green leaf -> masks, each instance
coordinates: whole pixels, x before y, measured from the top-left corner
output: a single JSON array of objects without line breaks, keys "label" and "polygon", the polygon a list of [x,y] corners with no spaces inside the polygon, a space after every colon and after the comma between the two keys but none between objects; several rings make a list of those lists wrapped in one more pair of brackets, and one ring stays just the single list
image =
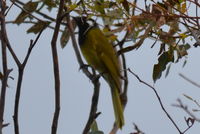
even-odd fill
[{"label": "green leaf", "polygon": [[43,0],[44,4],[50,7],[56,7],[56,1],[54,0]]},{"label": "green leaf", "polygon": [[98,0],[94,2],[95,6],[94,5],[95,10],[101,13],[101,14],[105,14],[105,12],[104,8],[105,8],[104,4],[104,0]]},{"label": "green leaf", "polygon": [[[64,29],[64,31],[62,32],[60,40],[61,48],[64,48],[67,44],[69,40],[70,36],[70,33],[68,28],[67,25]],[[76,24],[73,20],[72,22],[71,22],[74,30],[75,30],[77,25]]]},{"label": "green leaf", "polygon": [[36,10],[38,5],[38,2],[34,2],[30,1],[24,5],[23,8],[30,13]]},{"label": "green leaf", "polygon": [[123,0],[122,4],[124,8],[127,12],[128,14],[130,9],[129,7],[129,4],[127,0]]},{"label": "green leaf", "polygon": [[188,55],[188,54],[187,50],[190,49],[190,45],[188,44],[183,44],[185,45],[180,45],[176,47],[178,53],[178,57],[181,58],[184,56]]},{"label": "green leaf", "polygon": [[98,126],[96,120],[94,120],[91,126],[91,131],[93,132],[94,131],[98,131]]},{"label": "green leaf", "polygon": [[46,5],[48,10],[50,11],[57,6],[57,1],[55,0],[43,0],[43,3]]},{"label": "green leaf", "polygon": [[74,3],[75,4],[72,4],[68,5],[68,9],[69,7],[68,11],[71,11],[78,7],[78,5]]},{"label": "green leaf", "polygon": [[94,132],[89,132],[89,134],[105,134],[101,131],[92,131]]},{"label": "green leaf", "polygon": [[103,21],[104,23],[104,25],[112,25],[114,21],[114,20],[119,19],[122,17],[123,13],[124,12],[120,9],[114,9],[112,10],[107,12],[106,15],[109,17],[105,17]]},{"label": "green leaf", "polygon": [[159,64],[155,64],[157,65],[154,65],[153,72],[153,77],[154,83],[157,82],[155,81],[161,77],[162,70]]},{"label": "green leaf", "polygon": [[167,68],[165,76],[165,79],[168,75],[171,67],[171,63]]},{"label": "green leaf", "polygon": [[22,11],[17,17],[14,22],[15,23],[19,25],[19,24],[23,23],[25,19],[29,16],[26,12]]},{"label": "green leaf", "polygon": [[2,80],[4,76],[1,71],[0,73],[0,80]]},{"label": "green leaf", "polygon": [[187,62],[186,58],[182,66],[182,67],[186,67],[185,66]]},{"label": "green leaf", "polygon": [[185,49],[187,50],[191,48],[191,47],[188,43],[184,45]]},{"label": "green leaf", "polygon": [[105,134],[103,132],[98,129],[98,126],[96,120],[94,120],[92,124],[90,130],[92,131],[90,132],[88,133],[90,134]]},{"label": "green leaf", "polygon": [[63,48],[66,46],[69,40],[70,34],[69,35],[69,31],[67,27],[67,25],[65,29],[63,32],[62,32],[60,40],[61,46]]},{"label": "green leaf", "polygon": [[125,0],[117,0],[118,3],[120,3],[124,1]]},{"label": "green leaf", "polygon": [[170,50],[162,53],[158,59],[158,64],[155,64],[153,70],[153,79],[155,83],[156,81],[157,80],[162,76],[162,72],[166,69],[167,64],[170,62],[174,62],[174,57],[173,52],[174,51]]},{"label": "green leaf", "polygon": [[36,34],[40,32],[43,28],[47,28],[45,27],[47,26],[51,23],[49,22],[39,21],[39,22],[35,24],[27,30],[27,33],[32,33]]},{"label": "green leaf", "polygon": [[37,8],[38,4],[38,2],[34,2],[30,1],[24,5],[23,8],[27,11],[22,11],[17,17],[14,22],[15,23],[19,25],[20,24],[24,22],[27,17],[30,17],[29,13],[30,13],[34,12]]}]

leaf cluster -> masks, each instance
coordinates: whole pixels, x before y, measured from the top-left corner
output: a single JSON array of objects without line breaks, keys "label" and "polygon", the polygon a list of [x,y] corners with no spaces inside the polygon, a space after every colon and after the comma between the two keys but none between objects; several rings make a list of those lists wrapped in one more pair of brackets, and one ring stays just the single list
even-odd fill
[{"label": "leaf cluster", "polygon": [[[188,51],[191,46],[186,42],[186,38],[191,36],[187,29],[179,28],[184,26],[185,23],[181,19],[185,18],[190,19],[186,17],[188,13],[187,4],[188,4],[186,0],[166,0],[161,2],[149,1],[144,1],[143,3],[146,7],[140,7],[137,1],[119,0],[115,1],[109,0],[82,0],[78,2],[77,1],[73,2],[71,1],[66,3],[65,10],[63,15],[68,13],[77,14],[74,16],[86,16],[93,19],[98,22],[108,39],[112,42],[117,46],[122,46],[118,53],[121,54],[135,50],[139,49],[142,45],[146,44],[145,41],[148,38],[156,41],[152,44],[148,44],[152,49],[156,45],[160,47],[158,54],[158,63],[155,63],[152,73],[152,77],[155,83],[161,76],[163,72],[166,71],[166,76],[168,75],[170,68],[171,63],[176,63],[182,58],[188,56]],[[30,1],[26,3],[23,3],[17,0],[15,4],[19,4],[23,10],[21,12],[13,22],[19,25],[28,22],[33,25],[27,30],[27,33],[32,33],[36,34],[45,26],[52,29],[54,28],[52,24],[55,22],[55,16],[48,15],[58,7],[58,1],[50,0],[39,0],[37,1]],[[64,26],[60,28],[61,35],[60,39],[61,47],[64,48],[69,40],[69,31],[66,25],[67,21],[64,17],[62,24]],[[45,14],[44,11],[50,12]],[[185,59],[184,66],[186,62],[186,57]],[[74,26],[75,29],[75,23]]]}]

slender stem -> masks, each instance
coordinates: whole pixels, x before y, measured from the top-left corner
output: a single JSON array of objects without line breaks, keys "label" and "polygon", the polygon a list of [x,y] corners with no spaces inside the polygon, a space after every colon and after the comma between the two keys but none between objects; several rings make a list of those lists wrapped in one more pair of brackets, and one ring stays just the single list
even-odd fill
[{"label": "slender stem", "polygon": [[39,21],[43,21],[41,19],[36,16],[33,15],[28,11],[17,4],[16,3],[15,4],[16,0],[11,0],[11,2],[14,2],[12,3],[23,11],[30,15],[32,17]]},{"label": "slender stem", "polygon": [[154,87],[140,79],[139,76],[132,71],[130,70],[132,69],[127,69],[130,73],[134,75],[138,80],[140,82],[147,86],[153,90],[155,94],[162,109],[172,123],[178,131],[180,133],[178,134],[183,134],[183,132],[181,132],[180,128],[178,126],[169,114],[165,108],[163,104],[159,95]]},{"label": "slender stem", "polygon": [[17,65],[18,69],[18,76],[17,87],[16,91],[15,100],[14,113],[13,118],[14,122],[15,134],[19,134],[19,130],[18,115],[19,104],[21,91],[21,87],[22,83],[24,70],[28,60],[32,51],[32,50],[38,41],[40,37],[46,26],[44,26],[44,27],[39,33],[34,41],[31,40],[30,45],[24,60],[22,64],[21,63],[19,60],[19,59],[12,48],[7,35],[6,30],[4,33],[4,39],[7,45],[7,47],[11,54],[14,60]]},{"label": "slender stem", "polygon": [[0,134],[2,134],[3,122],[4,112],[5,104],[6,94],[7,82],[9,74],[9,71],[7,67],[7,54],[5,38],[5,33],[6,29],[5,24],[5,15],[6,3],[4,1],[0,1],[1,9],[1,14],[0,12],[1,19],[0,17],[1,25],[1,43],[2,59],[3,75],[4,75],[3,77],[1,90],[0,103]]},{"label": "slender stem", "polygon": [[99,98],[100,84],[98,80],[98,79],[97,77],[95,81],[93,81],[94,89],[93,94],[91,107],[89,117],[87,122],[83,131],[83,134],[88,134],[88,133],[90,129],[92,124],[97,117],[98,117],[99,113],[97,113],[97,107]]},{"label": "slender stem", "polygon": [[181,77],[190,83],[199,88],[200,88],[200,84],[197,83],[190,79],[184,75],[180,73],[179,74],[180,78]]},{"label": "slender stem", "polygon": [[21,87],[23,79],[24,70],[26,66],[28,60],[32,51],[32,50],[36,44],[41,35],[44,30],[44,27],[39,33],[34,41],[31,40],[30,43],[30,45],[26,55],[22,64],[19,61],[17,57],[11,47],[9,42],[7,43],[9,47],[9,49],[12,55],[15,60],[18,67],[18,76],[17,87],[15,97],[14,116],[13,114],[14,125],[15,133],[15,134],[19,134],[19,129],[18,116],[19,104],[21,91]]},{"label": "slender stem", "polygon": [[99,78],[97,77],[100,77],[96,75],[94,69],[92,74],[88,70],[88,68],[84,67],[84,63],[81,57],[75,37],[73,26],[71,22],[69,14],[66,15],[67,20],[68,28],[69,29],[72,42],[73,47],[76,55],[77,60],[80,66],[80,67],[85,75],[93,82],[94,88],[93,94],[91,107],[90,109],[90,113],[88,119],[88,120],[83,131],[83,134],[88,134],[89,130],[90,130],[91,126],[94,121],[98,116],[101,113],[97,113],[97,109],[99,96],[99,91],[100,87]]},{"label": "slender stem", "polygon": [[20,101],[21,87],[23,78],[24,68],[19,68],[18,71],[18,76],[17,87],[15,96],[15,100],[14,113],[13,117],[14,123],[14,128],[15,134],[19,134],[19,129],[18,116],[19,102]]},{"label": "slender stem", "polygon": [[[41,12],[37,10],[35,12],[40,15],[44,18],[50,20],[51,21],[55,21],[55,19],[49,16],[48,15]],[[10,0],[14,3],[15,2],[21,5],[22,6],[24,6],[26,4],[24,3],[19,0]]]},{"label": "slender stem", "polygon": [[62,17],[64,6],[65,0],[60,0],[59,8],[56,20],[56,23],[55,28],[51,42],[52,54],[53,61],[54,73],[55,92],[55,111],[52,124],[52,129],[51,134],[56,134],[58,125],[58,122],[60,110],[60,83],[59,66],[57,50],[57,43],[56,45],[57,40],[60,27],[62,20],[61,15]]}]

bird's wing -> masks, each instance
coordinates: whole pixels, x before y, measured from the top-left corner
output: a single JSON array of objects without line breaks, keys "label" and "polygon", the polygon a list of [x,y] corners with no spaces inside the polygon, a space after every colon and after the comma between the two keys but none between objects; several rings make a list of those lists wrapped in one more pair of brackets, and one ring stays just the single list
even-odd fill
[{"label": "bird's wing", "polygon": [[[109,42],[105,36],[101,31],[99,28],[93,28],[88,32],[92,46],[90,47],[91,51],[93,48],[95,52],[96,52],[97,56],[92,55],[97,58],[98,58],[99,63],[97,63],[102,65],[97,65],[102,67],[97,70],[101,72],[99,73],[103,73],[103,75],[107,81],[112,85],[109,86],[111,86],[115,85],[116,87],[114,88],[118,88],[120,91],[121,86],[120,77],[120,65],[114,49],[111,43],[109,43]],[[102,69],[103,67],[103,71]]]},{"label": "bird's wing", "polygon": [[113,61],[110,57],[109,59],[109,56],[104,53],[101,53],[100,58],[106,69],[106,72],[104,73],[103,74],[104,77],[108,77],[106,78],[111,85],[112,87],[113,83],[119,91],[120,92],[121,85],[120,84],[120,77],[118,71],[120,70],[116,70],[116,68],[114,64],[113,65]]}]

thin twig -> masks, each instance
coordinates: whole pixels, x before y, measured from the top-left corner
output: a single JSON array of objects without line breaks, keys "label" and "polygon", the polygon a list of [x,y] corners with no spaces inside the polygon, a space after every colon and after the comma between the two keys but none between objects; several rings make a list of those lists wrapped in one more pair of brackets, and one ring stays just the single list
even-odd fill
[{"label": "thin twig", "polygon": [[7,83],[9,75],[10,72],[12,72],[8,70],[7,63],[7,52],[5,38],[6,29],[5,24],[5,15],[6,5],[5,1],[3,1],[1,0],[0,3],[1,7],[0,12],[1,19],[0,17],[1,25],[1,31],[0,35],[1,43],[2,59],[3,75],[2,83],[1,87],[0,104],[0,134],[2,134],[3,125],[4,111],[5,105],[6,93]]},{"label": "thin twig", "polygon": [[[199,8],[197,4],[196,5],[196,17],[200,16],[198,14],[198,10]],[[196,19],[197,27],[200,28],[199,19]],[[195,0],[195,3],[198,3],[198,0]]]},{"label": "thin twig", "polygon": [[182,101],[179,99],[177,99],[178,104],[173,104],[172,106],[182,109],[184,110],[182,111],[184,111],[190,116],[194,119],[196,120],[194,121],[200,122],[200,118],[199,118],[192,113],[188,108],[188,106],[184,105]]},{"label": "thin twig", "polygon": [[127,69],[130,73],[134,75],[138,80],[140,82],[147,86],[153,90],[157,98],[162,109],[172,123],[178,131],[180,134],[183,134],[175,122],[169,114],[165,108],[163,104],[159,95],[154,87],[140,79],[140,77],[138,75],[131,71],[131,69]]},{"label": "thin twig", "polygon": [[[40,15],[44,18],[50,20],[51,21],[55,21],[55,19],[49,16],[48,15],[41,12],[37,10],[35,12]],[[18,0],[12,0],[12,1],[17,3],[21,5],[22,6],[24,6],[26,4]]]},{"label": "thin twig", "polygon": [[24,66],[25,66],[30,56],[32,50],[38,41],[40,37],[46,26],[43,26],[42,30],[41,30],[34,41],[31,40],[30,43],[30,45],[26,56],[22,64]]},{"label": "thin twig", "polygon": [[4,76],[2,80],[1,94],[0,98],[1,96],[0,101],[0,134],[4,134],[2,132],[2,130],[4,126],[3,122],[4,120],[3,119],[4,113],[5,103],[6,95],[6,91],[7,83],[9,75],[12,70],[13,69],[8,70],[8,68],[6,73],[4,73]]},{"label": "thin twig", "polygon": [[91,126],[94,121],[98,116],[100,113],[97,113],[97,107],[99,98],[100,84],[98,79],[100,78],[95,78],[97,79],[93,81],[94,89],[93,94],[91,107],[89,117],[87,122],[83,131],[83,134],[88,134],[89,130],[90,130]]},{"label": "thin twig", "polygon": [[181,77],[190,83],[199,88],[200,88],[200,84],[197,83],[193,81],[184,75],[180,73],[179,74],[180,78]]},{"label": "thin twig", "polygon": [[135,43],[134,45],[126,47],[118,51],[118,55],[121,55],[123,53],[129,52],[135,49],[137,49],[142,45],[144,41],[148,36],[148,35],[152,28],[152,24],[149,24],[146,30],[145,29],[145,33],[141,36],[140,40]]},{"label": "thin twig", "polygon": [[6,17],[7,15],[13,6],[15,4],[12,3],[7,10],[5,14]]},{"label": "thin twig", "polygon": [[55,134],[57,133],[58,123],[59,116],[60,110],[60,79],[59,68],[59,64],[57,50],[57,42],[56,44],[58,37],[59,31],[62,20],[61,16],[62,16],[65,3],[65,0],[60,0],[58,11],[56,19],[56,23],[55,28],[51,42],[52,56],[53,60],[54,74],[55,93],[55,110],[53,119],[52,123],[51,134]]},{"label": "thin twig", "polygon": [[[33,21],[24,21],[23,24],[37,24],[39,22]],[[8,24],[12,24],[16,22],[14,21],[7,21],[4,23]],[[47,29],[48,28],[52,30],[54,30],[54,27],[50,25],[47,25]],[[59,32],[64,32],[64,30],[60,29]]]},{"label": "thin twig", "polygon": [[14,2],[12,3],[23,11],[30,15],[32,17],[39,21],[44,21],[39,18],[33,15],[28,11],[20,6],[16,3],[15,4],[16,1],[15,0],[11,0],[11,2]]},{"label": "thin twig", "polygon": [[[20,64],[16,62],[17,66],[18,66],[18,76],[17,87],[15,97],[14,115],[13,116],[15,130],[15,134],[19,134],[19,127],[18,116],[19,104],[21,92],[21,87],[23,79],[24,70],[28,60],[32,51],[32,50],[36,44],[41,35],[45,28],[43,28],[39,33],[33,43],[33,41],[30,42],[30,45],[26,55],[22,64],[20,62]],[[6,44],[9,44],[11,52],[14,53],[14,54],[11,55],[16,56],[9,43]],[[14,57],[18,59],[15,61],[19,61],[20,60],[16,57]]]},{"label": "thin twig", "polygon": [[18,76],[17,87],[15,96],[15,100],[14,113],[13,117],[15,130],[15,134],[19,134],[19,130],[18,115],[19,103],[21,91],[21,87],[23,78],[23,75],[25,67],[30,55],[33,48],[36,44],[41,35],[44,30],[46,26],[44,26],[44,28],[40,31],[38,35],[34,41],[34,42],[31,41],[30,45],[24,60],[22,64],[21,63],[15,53],[11,46],[10,41],[9,43],[8,37],[6,32],[6,30],[4,34],[5,38],[5,39],[8,49],[10,52],[14,60],[18,67]]},{"label": "thin twig", "polygon": [[12,56],[14,60],[17,65],[17,66],[21,66],[21,63],[15,53],[11,46],[10,42],[9,42],[7,34],[6,34],[5,38],[6,36],[5,40],[6,38],[7,47]]}]

